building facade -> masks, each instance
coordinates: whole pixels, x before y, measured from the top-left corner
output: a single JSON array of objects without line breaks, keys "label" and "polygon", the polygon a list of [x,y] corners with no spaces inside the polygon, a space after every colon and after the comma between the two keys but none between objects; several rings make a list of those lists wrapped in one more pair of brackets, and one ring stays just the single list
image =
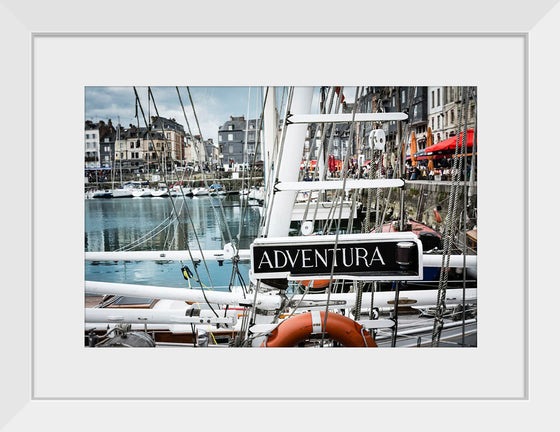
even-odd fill
[{"label": "building facade", "polygon": [[254,159],[257,163],[262,161],[262,147],[259,136],[260,120],[256,119],[246,120],[244,116],[238,117],[231,116],[229,120],[219,127],[218,134],[219,147],[223,156],[223,164],[233,165],[234,164],[250,164]]},{"label": "building facade", "polygon": [[84,127],[85,165],[86,168],[112,168],[114,160],[113,158],[114,154],[115,136],[116,131],[112,124],[110,118],[106,124],[102,119],[97,123],[87,120]]},{"label": "building facade", "polygon": [[167,147],[172,159],[176,161],[181,161],[185,160],[186,133],[183,126],[176,122],[174,118],[169,119],[162,117],[151,116],[151,130],[162,134],[168,145]]},{"label": "building facade", "polygon": [[443,92],[445,87],[439,86],[428,87],[428,124],[431,129],[433,136],[433,143],[439,143],[444,135],[443,128],[444,121],[443,106]]}]

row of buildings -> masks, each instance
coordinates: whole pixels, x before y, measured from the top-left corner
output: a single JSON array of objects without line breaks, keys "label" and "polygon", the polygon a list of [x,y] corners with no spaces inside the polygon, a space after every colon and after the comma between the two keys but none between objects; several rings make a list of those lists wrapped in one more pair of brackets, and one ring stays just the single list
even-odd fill
[{"label": "row of buildings", "polygon": [[[451,86],[437,86],[431,87],[367,87],[364,93],[357,101],[356,112],[406,112],[409,117],[407,121],[403,122],[392,121],[375,124],[368,122],[358,123],[358,133],[350,134],[350,124],[336,124],[333,129],[330,152],[337,159],[342,160],[347,153],[348,146],[351,146],[350,153],[355,159],[366,160],[372,157],[367,138],[372,129],[381,128],[385,131],[387,151],[396,150],[400,122],[401,128],[401,143],[408,140],[404,135],[403,124],[408,123],[408,132],[414,132],[417,142],[418,151],[425,149],[427,145],[428,128],[432,130],[434,144],[457,135],[460,131],[460,123],[463,119],[461,111],[463,91],[468,91],[468,96],[464,107],[467,111],[467,128],[474,128],[476,120],[476,101],[475,87],[469,91],[467,87]],[[314,160],[317,156],[317,146],[313,146],[313,141],[317,139],[316,128],[311,126],[306,144],[306,157]],[[351,113],[354,109],[354,104],[343,103],[342,112]],[[407,147],[408,155],[411,147]],[[330,140],[330,134],[325,140]]]},{"label": "row of buildings", "polygon": [[131,125],[126,129],[120,124],[114,126],[110,118],[106,124],[103,120],[96,123],[89,120],[85,121],[85,168],[92,170],[100,168],[112,168],[150,172],[153,170],[181,168],[199,162],[206,165],[217,166],[240,164],[263,161],[257,143],[260,124],[259,120],[247,120],[243,117],[232,117],[219,128],[219,143],[214,143],[212,139],[202,140],[199,135],[191,136],[174,118],[151,117],[150,125],[146,127]]},{"label": "row of buildings", "polygon": [[[209,165],[223,167],[262,161],[262,147],[259,143],[260,120],[232,116],[218,130],[218,144],[211,139],[202,141],[200,136],[187,134],[184,127],[172,118],[151,117],[149,127],[130,126],[126,129],[119,124],[115,127],[110,120],[97,122],[85,121],[85,169],[106,168],[121,168],[127,170],[141,170],[147,172],[154,170],[179,168],[198,162]],[[367,87],[365,92],[355,103],[357,112],[408,112],[408,130],[415,133],[419,150],[425,149],[428,127],[432,132],[435,144],[459,133],[463,92],[467,87],[438,86],[434,87]],[[372,129],[382,127],[385,131],[388,150],[397,149],[398,121],[378,123],[366,122],[359,124],[358,133],[350,134],[350,124],[335,124],[325,139],[331,142],[329,154],[342,161],[349,147],[353,157],[362,161],[373,157],[367,143],[367,137]],[[316,159],[318,147],[313,143],[319,139],[316,128],[313,124],[309,129],[303,158]],[[469,92],[469,97],[465,106],[467,110],[467,128],[473,128],[476,120],[475,92]],[[354,110],[354,104],[343,103],[342,111],[350,113]]]},{"label": "row of buildings", "polygon": [[212,139],[202,141],[199,135],[192,136],[184,131],[184,127],[172,118],[152,117],[148,127],[139,127],[131,124],[127,129],[119,124],[115,127],[110,118],[106,124],[103,120],[96,123],[89,120],[85,122],[85,169],[110,168],[115,168],[127,170],[140,170],[148,172],[155,170],[180,168],[197,161],[209,164],[219,164],[219,150]]}]

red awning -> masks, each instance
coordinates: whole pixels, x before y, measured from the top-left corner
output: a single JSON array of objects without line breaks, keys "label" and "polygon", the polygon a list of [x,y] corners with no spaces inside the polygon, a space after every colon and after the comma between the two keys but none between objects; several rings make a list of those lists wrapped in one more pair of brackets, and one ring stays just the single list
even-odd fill
[{"label": "red awning", "polygon": [[[457,142],[457,138],[458,137],[454,136],[424,149],[422,153],[428,156],[430,153],[443,152],[455,149]],[[474,140],[474,129],[467,129],[467,147],[472,147]],[[459,146],[461,146],[463,137],[462,131],[459,136]]]}]

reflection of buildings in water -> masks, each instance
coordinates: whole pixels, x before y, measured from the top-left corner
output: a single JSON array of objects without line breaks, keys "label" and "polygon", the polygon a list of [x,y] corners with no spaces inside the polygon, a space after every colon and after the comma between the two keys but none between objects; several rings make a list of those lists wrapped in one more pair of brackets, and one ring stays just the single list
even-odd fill
[{"label": "reflection of buildings in water", "polygon": [[[179,221],[175,218],[168,224],[161,223],[174,213],[169,199],[161,198],[111,200],[87,203],[86,214],[85,246],[87,251],[113,251],[137,243],[139,239],[143,240],[134,250],[161,250],[166,249],[183,250],[187,249],[186,241],[192,250],[205,249],[223,249],[222,230],[226,240],[229,241],[226,231],[226,222],[232,237],[237,238],[243,209],[239,207],[239,200],[232,197],[222,199],[224,215],[218,201],[214,202],[215,210],[208,196],[196,199],[187,198],[185,202],[175,201],[175,207],[179,214]],[[245,220],[242,224],[242,235],[240,241],[240,248],[248,248],[253,238],[257,236],[260,216],[257,207],[248,207],[245,213]]]}]

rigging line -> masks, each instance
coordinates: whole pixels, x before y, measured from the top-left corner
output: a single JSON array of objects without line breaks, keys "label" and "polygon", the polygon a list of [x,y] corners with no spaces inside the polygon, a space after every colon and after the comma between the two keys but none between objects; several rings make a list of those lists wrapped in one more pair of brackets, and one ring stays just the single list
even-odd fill
[{"label": "rigging line", "polygon": [[[246,114],[247,116],[245,128],[245,147],[247,147],[248,133],[249,125],[250,109],[251,87],[248,87],[247,108]],[[245,165],[246,149],[243,154],[243,167],[241,187],[240,191],[244,191],[245,185]],[[238,241],[238,245],[240,244],[241,232],[244,221],[241,217],[240,219],[238,229],[238,235],[237,237]],[[247,198],[247,202],[243,202],[242,205],[248,205],[248,200]],[[247,188],[247,194],[250,190],[250,184]],[[246,197],[248,198],[248,193]]]},{"label": "rigging line", "polygon": [[[176,215],[178,221],[180,214],[177,212],[175,204],[169,188],[165,169],[164,169],[163,173],[164,177],[164,181],[168,194],[172,208]],[[150,87],[148,87],[148,94],[149,98],[151,97],[152,102],[153,102],[157,117],[162,118],[160,117],[156,102]],[[165,132],[162,121],[161,126],[161,133],[165,141],[166,147],[166,151],[169,143],[165,133]],[[181,210],[183,206],[187,201],[183,191],[182,186],[180,189],[183,200],[182,201],[182,205]],[[183,234],[185,244],[189,242],[185,231]],[[158,150],[154,147],[157,155]],[[184,170],[183,175],[184,177]]]},{"label": "rigging line", "polygon": [[[186,113],[182,99],[178,88],[176,85],[176,89],[182,110],[189,133],[193,140],[193,144],[195,147],[198,159],[198,164],[201,169],[201,173],[204,185],[208,189],[208,183],[204,169],[200,164],[201,157],[200,152],[200,148],[192,132]],[[229,227],[226,220],[222,206],[221,208],[223,217],[223,224],[226,228],[230,243],[231,241],[231,235],[229,232]],[[214,215],[217,221],[221,220],[216,210],[213,200],[211,198],[210,202]],[[220,234],[224,243],[224,244],[228,242],[225,237],[220,225]],[[196,120],[198,125],[198,120],[192,99],[190,98],[191,104]],[[198,126],[199,129],[201,143],[205,153],[202,134],[200,130],[200,126]],[[217,183],[215,178],[214,171],[211,166],[212,179],[214,183]],[[187,87],[188,92],[190,97],[190,92],[189,88]],[[221,201],[217,202],[221,205]]]},{"label": "rigging line", "polygon": [[[212,288],[214,288],[214,286],[210,272],[204,254],[198,235],[197,235],[195,226],[187,206],[187,215],[191,223],[193,228],[193,232],[202,258],[203,263],[208,275]],[[179,90],[176,85],[176,89],[182,110],[187,126],[192,137],[192,133],[185,110]],[[211,204],[215,214],[215,210],[211,200]],[[197,271],[196,266],[195,267],[195,271]],[[199,277],[197,272],[197,277]],[[182,187],[181,189],[183,194]],[[190,248],[189,251],[190,254]]]},{"label": "rigging line", "polygon": [[[261,112],[258,121],[258,127],[255,138],[255,151],[253,155],[253,159],[251,163],[251,169],[249,173],[248,186],[252,185],[254,179],[256,163],[256,158],[259,151],[259,147],[262,141],[260,138],[263,127],[264,119],[264,111],[268,95],[269,88],[267,87],[263,100]],[[243,229],[245,225],[245,220],[248,208],[249,195],[247,195],[247,200],[244,202],[242,207],[240,223],[238,235],[239,243],[243,233]],[[248,107],[248,116],[249,114],[249,105]]]},{"label": "rigging line", "polygon": [[[217,317],[219,316],[208,301],[202,285],[201,279],[198,273],[196,266],[194,266],[197,277],[201,285],[200,287],[207,304],[216,316]],[[147,128],[148,127],[142,106],[137,92],[136,87],[133,87],[136,97],[137,106],[139,106],[145,123]],[[198,245],[200,246],[192,218],[190,217],[190,213],[187,207],[187,215],[189,216]],[[187,240],[186,244],[189,255],[192,262],[194,261],[190,247]],[[203,259],[209,277],[212,288],[214,287],[209,271],[206,265],[206,261]],[[153,140],[151,139],[151,135],[148,130],[148,136],[153,146]],[[172,203],[173,208],[175,208],[173,202]],[[203,257],[202,250],[201,248],[201,253]],[[176,208],[175,212],[176,214]]]},{"label": "rigging line", "polygon": [[[179,220],[179,214],[176,208],[175,203],[171,194],[166,176],[166,171],[164,166],[163,174],[164,178],[164,182],[167,190],[173,212],[175,213],[177,220]],[[161,118],[158,111],[156,102],[150,87],[148,87],[148,102],[152,100],[157,117]],[[148,134],[153,147],[157,155],[158,151],[157,149],[153,144],[153,140],[151,140],[151,131],[148,125],[144,116],[144,112],[142,108],[141,102],[137,99],[140,106],[144,121],[148,130]],[[166,147],[166,152],[168,149],[168,143],[162,123],[161,129],[161,133],[165,141]],[[186,232],[184,230],[183,234],[185,243],[188,248],[188,240]],[[182,188],[180,187],[183,199],[182,204],[186,204],[186,198],[184,195]],[[212,287],[213,285],[209,271],[208,273]],[[193,229],[196,237],[196,230],[193,222]]]},{"label": "rigging line", "polygon": [[[465,224],[464,243],[465,247],[463,250],[463,266],[464,276],[463,280],[462,303],[463,308],[462,321],[462,345],[465,346],[465,340],[466,326],[465,322],[466,318],[465,314],[466,292],[466,230],[467,206],[466,195],[468,195],[468,190],[464,188],[465,200],[464,204],[465,210]],[[474,175],[475,177],[474,169],[476,149],[477,131],[477,104],[476,89],[472,87],[469,87],[470,91],[470,95],[473,99],[473,108],[472,113],[474,117],[473,146],[471,152],[471,163],[470,182],[474,182]],[[467,175],[466,168],[467,164],[465,159],[465,171],[464,182],[467,183]]]},{"label": "rigging line", "polygon": [[[325,139],[324,136],[325,123],[321,123],[317,125],[314,139],[308,156],[308,162],[310,157],[310,156],[317,146],[318,152],[316,166],[312,175],[312,181],[311,183],[315,181],[319,172],[319,163],[323,168],[322,177],[326,172],[324,146],[323,144]],[[320,203],[323,197],[320,191],[315,205],[312,221],[314,227]],[[311,201],[313,191],[310,192],[307,202],[301,222],[306,221]],[[321,102],[321,114],[325,114],[326,106],[323,99]],[[330,99],[329,112],[332,106],[332,102],[334,91],[332,91]],[[321,140],[316,139],[320,131],[321,135]],[[320,93],[323,97],[323,92]]]},{"label": "rigging line", "polygon": [[[325,332],[326,328],[330,301],[334,271],[334,259],[330,271],[329,284],[327,290],[327,298],[325,307],[325,311],[322,328],[322,332],[320,346],[323,347],[324,345]],[[347,171],[350,152],[351,148],[350,144],[353,140],[354,128],[351,128],[350,135],[347,147],[347,154],[344,160],[343,171],[343,181],[342,190],[345,190],[347,178]],[[333,251],[333,256],[335,256],[338,246],[340,227],[342,212],[342,204],[339,209],[339,213]],[[359,91],[359,87],[356,87],[355,100],[352,115],[352,125],[355,118]],[[342,94],[342,88],[340,92]]]},{"label": "rigging line", "polygon": [[[436,310],[433,328],[431,346],[438,346],[443,325],[443,311],[445,307],[445,296],[448,282],[451,241],[451,235],[454,230],[457,206],[458,202],[457,197],[459,185],[460,172],[462,168],[463,157],[458,158],[459,150],[459,142],[461,134],[459,133],[457,137],[452,170],[452,181],[449,205],[452,210],[447,212],[444,234],[444,248],[440,276],[438,284],[438,293]],[[462,123],[463,119],[459,118],[458,130],[464,129],[461,145],[461,153],[466,152],[467,129],[467,121],[466,112],[464,109],[467,95],[465,91],[462,91],[461,113],[464,120],[464,124]]]},{"label": "rigging line", "polygon": [[[347,154],[344,156],[342,172],[343,177],[349,175],[349,168],[350,156],[351,152],[349,150],[354,146],[353,139],[355,130],[354,123],[350,123],[350,135],[348,140],[347,149]],[[348,194],[344,187],[342,189],[336,192],[334,198],[335,204],[338,199],[340,200],[339,208],[340,214],[344,205],[345,200],[348,196]],[[330,232],[334,219],[332,216],[335,213],[336,209],[334,206],[329,213],[329,219],[325,222],[326,228],[326,233]],[[359,106],[356,100],[354,107],[353,114],[357,113]],[[363,91],[363,87],[359,97],[361,98]],[[342,89],[341,92],[342,95]]]},{"label": "rigging line", "polygon": [[[152,230],[148,233],[125,246],[115,251],[129,251],[153,239],[159,234],[168,228],[173,221],[173,220],[169,218],[164,221],[167,224],[157,231]],[[162,225],[161,223],[158,227]]]},{"label": "rigging line", "polygon": [[[249,177],[249,184],[252,184],[255,172],[256,162],[256,158],[259,150],[259,146],[262,140],[259,139],[261,135],[262,130],[264,121],[264,111],[268,97],[269,88],[268,87],[264,95],[258,129],[256,136],[255,153],[254,151],[253,159],[251,165],[251,169]],[[236,253],[234,257],[234,270],[237,271],[238,276],[239,280],[245,283],[239,271],[238,265],[239,261],[239,248],[236,248]],[[248,195],[247,200],[246,206],[242,208],[241,221],[245,222],[246,214],[248,207]],[[238,236],[239,240],[240,241],[245,223],[240,228]]]},{"label": "rigging line", "polygon": [[[134,244],[139,242],[146,237],[150,236],[160,227],[165,224],[169,224],[172,217],[173,216],[168,216],[167,218],[162,221],[162,222],[142,236],[126,245],[123,246],[117,249],[114,250],[117,251],[121,251],[129,249],[136,246]],[[157,233],[153,234],[157,236]],[[160,231],[158,233],[162,231],[160,229]]]},{"label": "rigging line", "polygon": [[[334,211],[335,211],[336,203],[340,194],[341,198],[343,196],[342,191],[336,191],[332,194],[331,198],[333,205],[322,227],[322,231],[325,233],[329,233],[331,224],[330,219]],[[330,154],[332,150],[333,140],[334,142],[335,127],[335,123],[329,123],[327,127],[328,127],[328,134],[329,138],[327,146],[327,150],[326,154]],[[342,106],[342,99],[344,87],[340,87],[340,91],[337,96],[336,103],[334,106],[335,114],[337,114]],[[332,112],[332,104],[333,100],[332,95],[336,94],[336,87],[333,87],[332,90],[330,103],[329,108],[329,113]],[[322,180],[325,181],[327,174],[327,170],[324,171]],[[322,144],[324,147],[324,140],[326,139],[326,135],[322,140]],[[341,199],[340,205],[342,205],[343,199]]]},{"label": "rigging line", "polygon": [[[200,126],[194,103],[192,97],[189,86],[186,87],[189,98],[193,112],[201,140],[202,149],[206,155],[206,152],[203,142],[203,135]],[[232,242],[232,237],[227,220],[223,206],[221,200],[218,200],[219,207],[226,231],[228,241],[224,238],[224,243]],[[212,180],[216,185],[216,178],[214,170],[212,166],[210,166],[210,171],[212,175]],[[204,183],[208,188],[206,176],[204,170],[201,171]],[[214,204],[211,199],[211,205],[215,212]],[[200,161],[200,148],[197,146],[198,152]],[[189,130],[190,132],[190,125]]]},{"label": "rigging line", "polygon": [[[323,152],[323,163],[326,164],[327,156],[330,156],[330,150],[332,147],[332,129],[335,123],[329,122],[331,123],[321,124],[321,148]],[[317,219],[317,215],[319,212],[319,203],[324,200],[327,201],[327,194],[325,191],[323,194],[319,194],[313,214],[312,223],[314,227]],[[330,114],[332,111],[334,96],[336,92],[334,86],[329,88],[330,93],[328,105],[328,113]],[[325,181],[327,178],[327,173],[328,169],[325,165],[323,171],[321,174],[321,180]],[[339,107],[343,92],[343,87],[341,87],[340,94],[338,95],[336,107]],[[329,139],[327,147],[325,149],[325,143],[327,138],[327,134],[329,134]],[[318,172],[313,172],[313,181],[315,181]],[[323,110],[327,110],[325,103],[321,108]],[[338,112],[338,108],[336,108],[336,112]]]}]

